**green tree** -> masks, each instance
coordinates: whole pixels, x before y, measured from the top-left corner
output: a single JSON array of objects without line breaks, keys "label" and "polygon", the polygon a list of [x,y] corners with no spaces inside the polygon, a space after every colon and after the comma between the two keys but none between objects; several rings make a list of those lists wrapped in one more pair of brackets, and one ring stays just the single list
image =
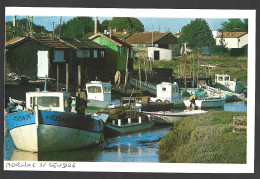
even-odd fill
[{"label": "green tree", "polygon": [[109,26],[110,20],[104,20],[101,24],[101,31],[103,32],[105,30],[109,30]]},{"label": "green tree", "polygon": [[[89,33],[94,31],[94,22],[92,17],[76,17],[66,22],[68,23],[63,23],[61,26],[61,36],[69,38],[86,38]],[[55,29],[56,34],[58,34],[60,26],[58,24]]]},{"label": "green tree", "polygon": [[248,32],[248,19],[244,19],[243,21],[240,19],[228,19],[228,21],[226,22],[222,22],[221,24],[221,28],[217,30],[220,31],[221,33],[226,32]]},{"label": "green tree", "polygon": [[199,48],[207,46],[211,46],[215,44],[215,41],[213,37],[212,32],[206,20],[198,18],[188,24],[182,28],[182,35],[179,37],[178,42],[181,43],[188,42],[187,46],[193,48],[191,49],[198,48]]},{"label": "green tree", "polygon": [[144,30],[144,26],[137,18],[121,17],[113,17],[109,24],[109,25],[112,29],[115,28],[116,28],[118,32],[119,31],[127,30],[131,33],[138,32],[143,32]]}]

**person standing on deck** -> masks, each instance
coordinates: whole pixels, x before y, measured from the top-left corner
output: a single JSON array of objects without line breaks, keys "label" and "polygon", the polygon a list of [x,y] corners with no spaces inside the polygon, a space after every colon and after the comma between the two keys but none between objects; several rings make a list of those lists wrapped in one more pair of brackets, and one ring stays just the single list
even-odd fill
[{"label": "person standing on deck", "polygon": [[192,108],[192,104],[194,104],[196,110],[196,106],[195,101],[197,99],[197,95],[195,93],[191,95],[190,98],[190,108]]},{"label": "person standing on deck", "polygon": [[79,86],[78,89],[78,91],[76,93],[76,110],[78,115],[85,115],[85,111],[87,103],[87,99],[86,94],[82,89],[83,88]]}]

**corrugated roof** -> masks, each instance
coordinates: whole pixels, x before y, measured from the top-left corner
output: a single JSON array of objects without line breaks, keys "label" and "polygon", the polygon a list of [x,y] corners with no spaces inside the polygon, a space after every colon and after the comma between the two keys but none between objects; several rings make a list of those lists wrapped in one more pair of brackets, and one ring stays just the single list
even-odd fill
[{"label": "corrugated roof", "polygon": [[6,42],[5,41],[5,46],[8,46],[16,43],[26,38],[27,37],[16,37],[12,39]]},{"label": "corrugated roof", "polygon": [[131,45],[123,41],[112,35],[111,38],[106,35],[105,35],[101,33],[96,33],[98,34],[95,34],[88,38],[92,40],[93,39],[100,36],[101,37],[102,37],[112,42],[113,44],[114,42],[117,46],[122,47],[122,46],[131,47]]},{"label": "corrugated roof", "polygon": [[70,48],[69,46],[62,42],[57,39],[56,39],[49,37],[39,37],[35,38],[35,39],[53,48]]},{"label": "corrugated roof", "polygon": [[131,36],[125,40],[128,44],[151,44],[152,42],[152,34],[153,36],[153,42],[156,42],[157,41],[166,35],[170,33],[170,32],[163,33],[157,32],[142,32],[140,33],[136,33]]},{"label": "corrugated roof", "polygon": [[216,37],[217,38],[238,38],[248,33],[246,32],[225,32],[221,34]]},{"label": "corrugated roof", "polygon": [[61,41],[70,46],[73,48],[78,49],[88,49],[93,48],[98,49],[102,49],[107,48],[99,44],[88,39],[84,40],[86,39],[82,39],[68,38],[62,38],[64,37],[60,38]]}]

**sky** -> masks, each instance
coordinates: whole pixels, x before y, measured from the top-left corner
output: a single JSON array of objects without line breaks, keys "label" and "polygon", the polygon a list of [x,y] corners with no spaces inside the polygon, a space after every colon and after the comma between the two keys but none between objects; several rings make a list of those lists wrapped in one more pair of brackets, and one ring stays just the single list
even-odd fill
[{"label": "sky", "polygon": [[[141,17],[137,17],[143,24],[145,28],[145,31],[152,31],[152,25],[154,31],[166,32],[169,28],[170,32],[174,33],[181,29],[184,26],[190,23],[190,21],[196,19],[194,18],[153,18]],[[56,27],[60,22],[60,17],[58,16],[33,16],[33,21],[36,25],[40,25],[45,26],[45,27],[48,31],[52,31],[52,22],[54,22]],[[208,23],[212,31],[213,30],[217,30],[221,27],[221,23],[228,20],[229,19],[217,18],[205,18],[205,19]],[[66,22],[74,17],[75,16],[62,16],[62,22]],[[113,18],[111,17],[97,17],[101,24],[105,19],[110,20]],[[11,16],[6,16],[6,21],[12,21],[13,17]],[[25,16],[17,16],[17,19],[28,18]]]}]

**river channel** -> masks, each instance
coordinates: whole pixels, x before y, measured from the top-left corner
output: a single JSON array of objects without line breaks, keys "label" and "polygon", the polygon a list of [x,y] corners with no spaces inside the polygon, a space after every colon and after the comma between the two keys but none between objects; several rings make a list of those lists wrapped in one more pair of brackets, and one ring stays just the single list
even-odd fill
[{"label": "river channel", "polygon": [[[5,127],[4,148],[4,160],[19,161],[75,161],[98,162],[143,162],[156,163],[161,162],[158,155],[158,147],[159,139],[164,135],[170,130],[171,126],[166,127],[161,127],[150,130],[137,133],[129,134],[115,137],[107,139],[106,145],[94,148],[84,149],[86,150],[80,150],[61,152],[52,152],[38,153],[26,152],[16,149],[10,134]],[[247,111],[247,103],[240,101],[241,102],[225,103],[225,107],[217,110],[234,111]]]}]

